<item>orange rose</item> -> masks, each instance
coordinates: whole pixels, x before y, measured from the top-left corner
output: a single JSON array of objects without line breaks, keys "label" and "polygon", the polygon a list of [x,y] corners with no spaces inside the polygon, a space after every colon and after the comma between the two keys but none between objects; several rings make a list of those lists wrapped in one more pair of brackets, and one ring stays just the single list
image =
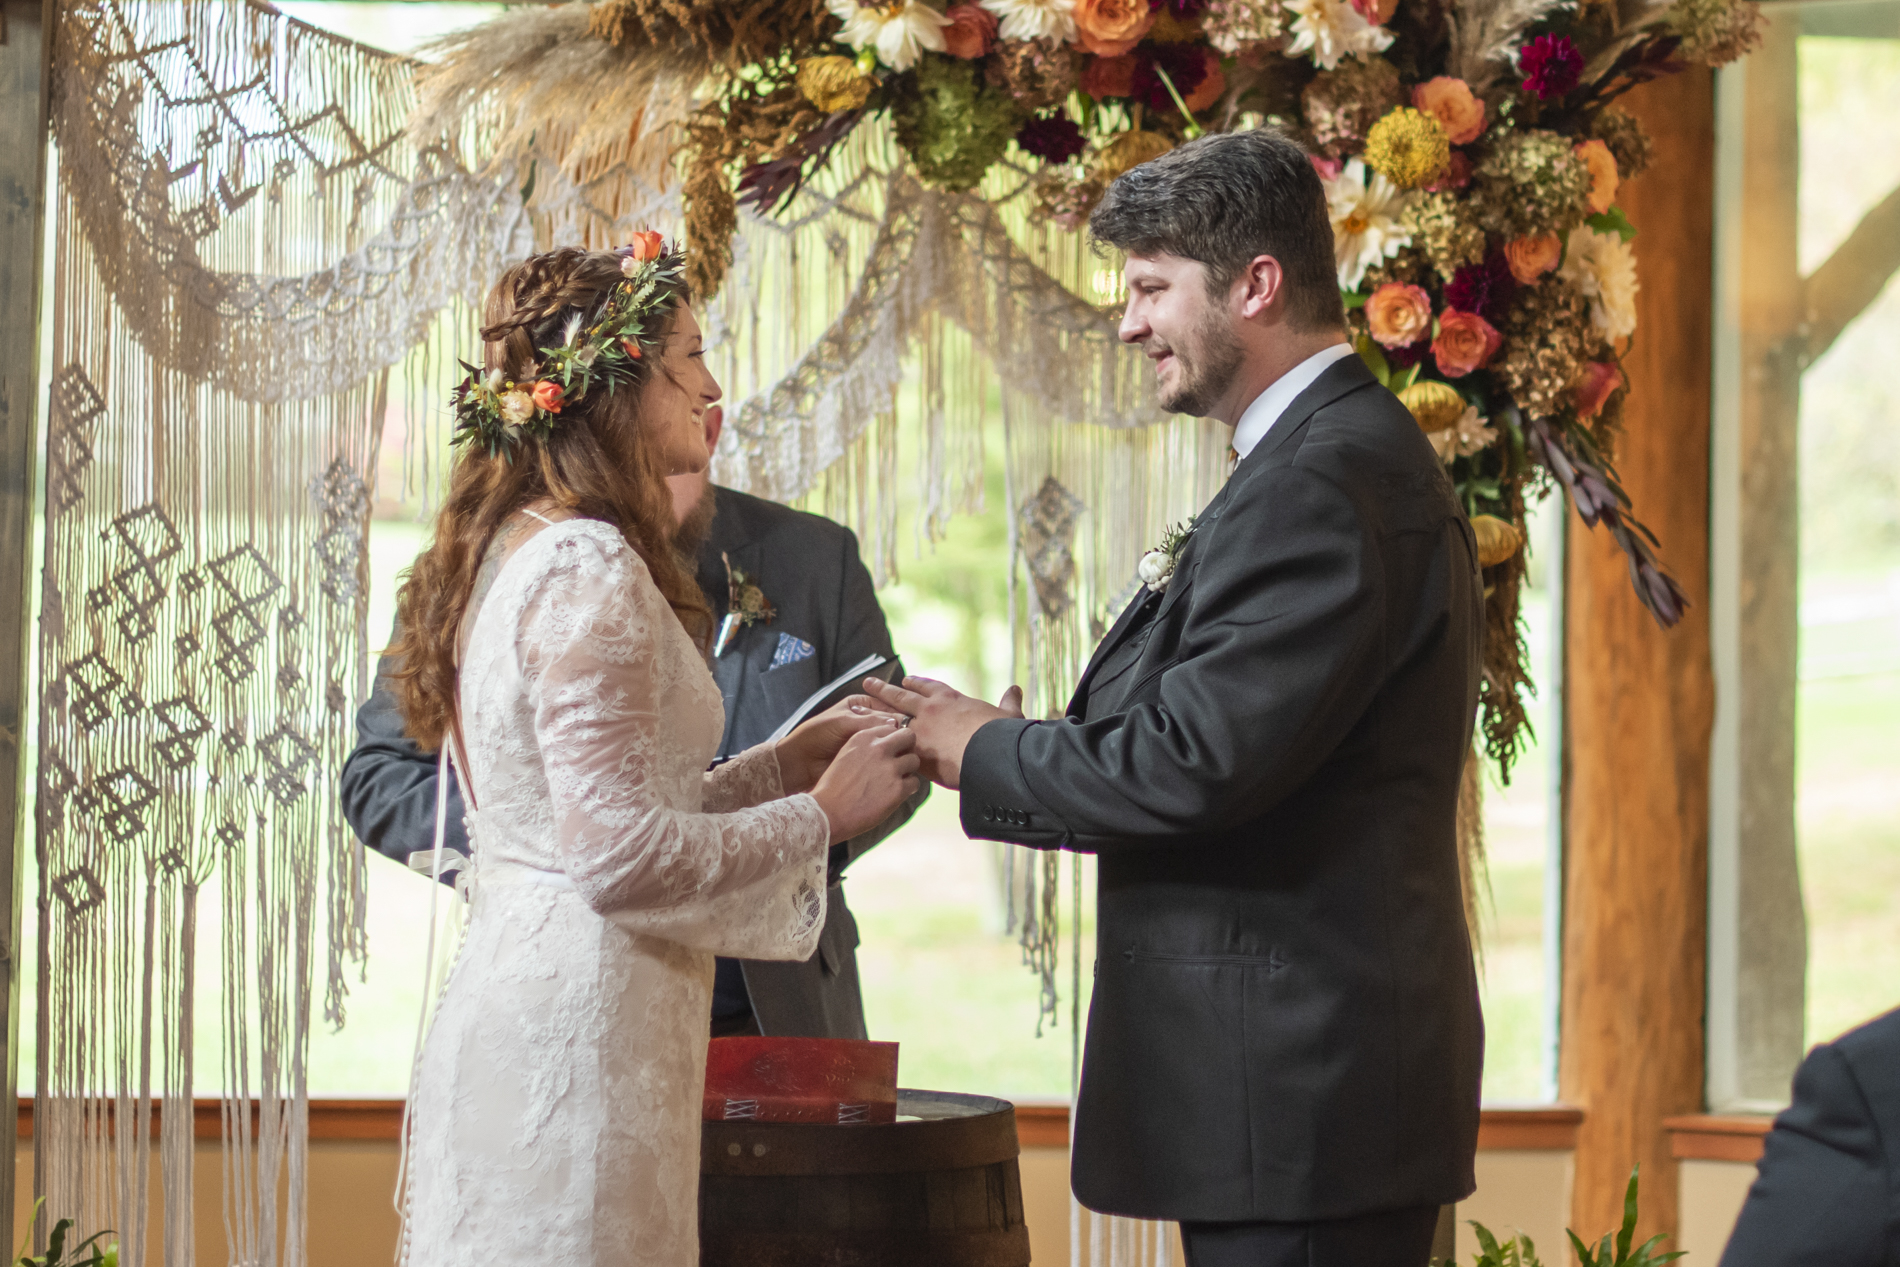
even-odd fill
[{"label": "orange rose", "polygon": [[1183,98],[1183,103],[1190,113],[1197,113],[1210,107],[1225,93],[1227,85],[1219,63],[1219,56],[1211,49],[1202,49],[1205,71],[1202,79],[1195,89]]},{"label": "orange rose", "polygon": [[1439,332],[1431,347],[1438,369],[1448,378],[1460,377],[1485,367],[1503,343],[1503,336],[1479,315],[1448,309],[1439,318]]},{"label": "orange rose", "polygon": [[1592,362],[1585,365],[1575,389],[1578,414],[1581,419],[1590,419],[1597,415],[1614,392],[1624,384],[1624,378],[1619,368],[1612,363]]},{"label": "orange rose", "polygon": [[559,383],[549,380],[539,380],[532,386],[531,395],[536,407],[549,413],[557,414],[561,412],[564,399],[564,387]]},{"label": "orange rose", "polygon": [[941,30],[947,52],[951,55],[966,60],[980,58],[988,53],[995,39],[998,27],[998,18],[976,4],[960,3],[951,6],[943,12],[950,24]]},{"label": "orange rose", "polygon": [[1615,157],[1603,141],[1593,139],[1577,145],[1574,150],[1575,155],[1585,166],[1591,178],[1592,184],[1589,196],[1589,207],[1594,214],[1604,214],[1613,204],[1620,180]]},{"label": "orange rose", "polygon": [[1383,346],[1390,348],[1405,347],[1415,343],[1429,332],[1432,317],[1430,298],[1424,290],[1417,286],[1392,282],[1379,286],[1366,301],[1365,310],[1372,337]]},{"label": "orange rose", "polygon": [[622,339],[620,343],[622,350],[629,358],[637,360],[642,358],[643,354],[637,342],[632,339]]},{"label": "orange rose", "polygon": [[1132,55],[1092,58],[1084,68],[1079,85],[1082,90],[1097,100],[1126,97],[1132,94],[1137,62]]},{"label": "orange rose", "polygon": [[1155,17],[1147,0],[1076,0],[1072,15],[1078,31],[1078,42],[1087,51],[1101,57],[1114,57],[1130,52],[1154,25]]},{"label": "orange rose", "polygon": [[1515,280],[1522,285],[1530,285],[1557,266],[1562,254],[1562,241],[1556,234],[1546,234],[1522,237],[1507,241],[1503,248],[1504,258]]},{"label": "orange rose", "polygon": [[1474,141],[1486,127],[1484,102],[1475,97],[1464,81],[1455,77],[1441,76],[1415,86],[1412,96],[1412,106],[1437,119],[1444,129],[1451,144],[1462,145]]},{"label": "orange rose", "polygon": [[660,233],[651,230],[636,232],[628,249],[632,260],[639,262],[648,262],[659,258],[663,249],[663,239]]}]

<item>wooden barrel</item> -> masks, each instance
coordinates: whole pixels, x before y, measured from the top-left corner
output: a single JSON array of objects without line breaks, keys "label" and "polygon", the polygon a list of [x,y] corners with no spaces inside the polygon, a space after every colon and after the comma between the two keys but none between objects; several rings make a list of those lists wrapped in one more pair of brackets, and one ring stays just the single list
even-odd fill
[{"label": "wooden barrel", "polygon": [[881,1126],[712,1121],[703,1122],[700,1210],[701,1266],[710,1267],[1023,1267],[1031,1261],[1021,1193],[1014,1106],[1005,1100],[974,1095],[899,1089],[898,1122]]}]

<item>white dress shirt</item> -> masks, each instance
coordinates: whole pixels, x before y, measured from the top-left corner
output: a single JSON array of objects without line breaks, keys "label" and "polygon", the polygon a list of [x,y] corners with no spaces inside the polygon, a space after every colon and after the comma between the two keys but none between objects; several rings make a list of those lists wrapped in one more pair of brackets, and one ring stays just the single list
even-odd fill
[{"label": "white dress shirt", "polygon": [[1328,347],[1304,360],[1266,388],[1250,403],[1236,424],[1232,440],[1233,449],[1243,460],[1263,440],[1294,400],[1331,365],[1347,356],[1355,354],[1351,343],[1341,343]]}]

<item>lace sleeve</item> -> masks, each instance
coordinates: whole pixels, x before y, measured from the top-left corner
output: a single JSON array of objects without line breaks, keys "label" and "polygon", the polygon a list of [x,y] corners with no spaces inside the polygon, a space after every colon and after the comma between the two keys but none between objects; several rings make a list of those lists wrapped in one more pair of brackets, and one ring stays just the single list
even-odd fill
[{"label": "lace sleeve", "polygon": [[760,743],[706,773],[704,809],[723,811],[758,805],[784,796],[780,769],[774,747]]},{"label": "lace sleeve", "polygon": [[815,801],[803,794],[725,813],[700,812],[702,771],[691,768],[685,786],[668,787],[663,772],[679,765],[662,757],[668,702],[677,702],[684,674],[704,668],[664,640],[680,636],[673,615],[636,554],[611,530],[579,532],[554,544],[554,560],[531,592],[520,619],[519,645],[563,868],[589,906],[623,926],[702,949],[746,958],[801,958],[810,954],[822,923],[829,823]]}]

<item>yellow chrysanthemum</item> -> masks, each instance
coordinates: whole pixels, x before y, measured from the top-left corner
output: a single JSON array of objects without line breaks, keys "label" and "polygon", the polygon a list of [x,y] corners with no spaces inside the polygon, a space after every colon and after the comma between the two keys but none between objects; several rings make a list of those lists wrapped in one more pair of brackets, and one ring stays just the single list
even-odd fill
[{"label": "yellow chrysanthemum", "polygon": [[1436,118],[1413,107],[1398,107],[1387,114],[1370,129],[1363,156],[1367,164],[1403,189],[1417,188],[1430,182],[1445,170],[1450,160],[1450,144],[1445,130]]},{"label": "yellow chrysanthemum", "polygon": [[862,108],[876,84],[876,80],[860,71],[853,59],[841,56],[818,56],[799,61],[795,82],[801,94],[818,109],[827,113]]}]

